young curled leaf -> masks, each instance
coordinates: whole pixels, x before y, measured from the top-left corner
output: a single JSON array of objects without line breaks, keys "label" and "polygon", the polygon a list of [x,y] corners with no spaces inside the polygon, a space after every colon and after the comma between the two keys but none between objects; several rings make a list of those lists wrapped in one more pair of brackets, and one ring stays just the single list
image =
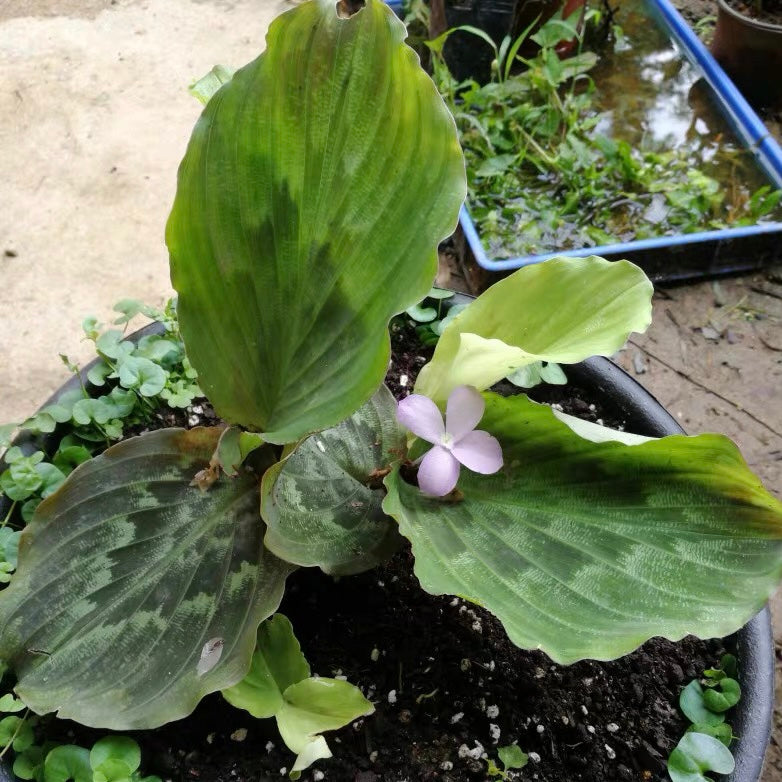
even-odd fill
[{"label": "young curled leaf", "polygon": [[741,696],[741,691],[739,683],[734,679],[727,677],[717,682],[713,688],[708,688],[703,691],[703,700],[704,704],[710,711],[718,713],[725,712],[737,704]]}]

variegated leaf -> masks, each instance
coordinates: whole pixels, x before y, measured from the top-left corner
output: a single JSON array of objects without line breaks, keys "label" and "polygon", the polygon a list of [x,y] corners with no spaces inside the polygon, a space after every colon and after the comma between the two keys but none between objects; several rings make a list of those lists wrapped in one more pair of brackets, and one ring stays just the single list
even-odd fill
[{"label": "variegated leaf", "polygon": [[239,71],[212,96],[195,128],[179,173],[177,195],[166,231],[182,335],[203,389],[223,419],[263,434],[267,442],[288,443],[338,423],[368,400],[385,375],[389,354],[388,320],[425,297],[437,270],[437,244],[454,230],[466,191],[465,170],[454,121],[412,49],[404,43],[407,29],[384,2],[369,0],[350,18],[339,18],[335,0],[311,0],[279,16],[268,29],[266,52]]},{"label": "variegated leaf", "polygon": [[299,445],[288,458],[269,469],[263,477],[261,511],[267,526],[265,542],[267,548],[283,559],[302,566],[318,566],[328,573],[343,575],[357,573],[375,566],[392,554],[401,541],[395,522],[382,512],[382,471],[403,454],[405,449],[405,435],[396,421],[396,401],[384,384],[365,405],[338,426],[312,436]]},{"label": "variegated leaf", "polygon": [[15,669],[18,695],[38,714],[53,711],[88,725],[119,729],[149,728],[186,716],[205,694],[233,685],[248,672],[258,624],[278,607],[290,566],[266,551],[262,545],[264,526],[258,515],[258,476],[243,468],[235,478],[223,477],[205,492],[189,485],[194,474],[208,465],[221,432],[220,428],[156,431],[120,443],[75,470],[59,491],[40,505],[20,544],[19,568],[11,586],[0,595],[0,658]]},{"label": "variegated leaf", "polygon": [[521,396],[506,398],[486,393],[487,407],[480,426],[500,439],[506,464],[498,474],[486,476],[463,471],[458,486],[461,493],[445,502],[425,496],[395,472],[385,481],[389,491],[383,508],[400,522],[400,532],[412,541],[416,574],[426,591],[460,595],[485,607],[501,620],[511,640],[520,647],[541,649],[558,662],[570,663],[582,658],[609,659],[623,655],[657,634],[676,640],[690,633],[705,637],[724,636],[741,627],[767,600],[782,576],[782,504],[765,491],[732,442],[721,435],[674,436],[632,444],[583,440],[548,409]]}]

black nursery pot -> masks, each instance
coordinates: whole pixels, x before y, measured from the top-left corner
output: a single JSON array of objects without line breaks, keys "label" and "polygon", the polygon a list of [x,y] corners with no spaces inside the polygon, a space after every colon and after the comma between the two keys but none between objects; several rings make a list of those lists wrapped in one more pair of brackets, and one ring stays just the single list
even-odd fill
[{"label": "black nursery pot", "polygon": [[[759,782],[765,753],[771,735],[774,701],[774,682],[775,662],[770,613],[767,606],[738,632],[725,640],[725,647],[738,657],[742,696],[731,716],[731,723],[739,739],[732,748],[736,765],[733,774],[720,778],[728,782]],[[566,368],[570,384],[610,402],[613,408],[626,422],[628,431],[648,436],[660,436],[683,433],[682,429],[675,420],[649,392],[610,360],[597,357]],[[56,444],[56,434],[37,439],[24,433],[14,443],[28,452]],[[17,782],[9,763],[4,758],[0,763],[0,782]],[[163,333],[162,325],[153,324],[134,333],[128,339],[135,341],[148,334]],[[79,388],[79,379],[74,377],[58,390],[45,404],[53,403],[64,391]],[[443,303],[446,307],[469,302],[473,298],[459,293]],[[81,381],[87,384],[86,375],[98,361],[93,361],[81,371]],[[0,497],[0,517],[8,510],[8,500]],[[0,473],[5,468],[0,459]]]},{"label": "black nursery pot", "polygon": [[[759,782],[766,750],[771,736],[774,702],[774,685],[775,663],[773,636],[769,609],[766,607],[743,628],[725,640],[726,648],[735,654],[739,662],[739,678],[743,695],[730,716],[735,735],[740,737],[731,747],[736,765],[733,774],[719,778],[731,782]],[[648,391],[620,368],[606,358],[591,358],[580,364],[566,367],[567,379],[581,387],[593,389],[603,397],[610,398],[624,415],[628,431],[649,436],[662,436],[684,432],[677,422]]]}]

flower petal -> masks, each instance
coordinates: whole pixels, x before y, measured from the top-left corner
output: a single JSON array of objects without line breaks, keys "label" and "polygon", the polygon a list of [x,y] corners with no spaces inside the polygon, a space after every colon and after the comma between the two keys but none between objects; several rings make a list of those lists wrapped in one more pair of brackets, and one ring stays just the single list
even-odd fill
[{"label": "flower petal", "polygon": [[441,413],[435,403],[428,397],[416,394],[412,394],[398,403],[397,410],[397,420],[416,435],[431,443],[439,443],[445,430]]},{"label": "flower petal", "polygon": [[491,474],[496,472],[503,466],[503,459],[501,447],[496,438],[484,431],[477,430],[467,433],[452,449],[452,454],[459,462],[472,471],[483,474]]},{"label": "flower petal", "polygon": [[419,487],[423,493],[433,496],[444,496],[455,488],[460,470],[459,463],[449,451],[442,447],[436,445],[424,456],[418,471],[418,481]]},{"label": "flower petal", "polygon": [[468,433],[475,429],[482,417],[485,409],[485,401],[474,386],[463,385],[455,388],[451,393],[447,402],[445,429],[453,438],[456,443]]}]

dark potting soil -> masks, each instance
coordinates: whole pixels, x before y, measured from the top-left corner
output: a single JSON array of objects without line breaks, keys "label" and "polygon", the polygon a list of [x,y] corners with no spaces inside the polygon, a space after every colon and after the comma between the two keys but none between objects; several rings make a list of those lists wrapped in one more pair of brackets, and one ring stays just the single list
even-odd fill
[{"label": "dark potting soil", "polygon": [[733,9],[746,16],[756,21],[769,24],[782,25],[782,0],[764,0],[760,1],[732,0],[725,0]]},{"label": "dark potting soil", "polygon": [[[464,782],[488,779],[486,758],[497,760],[497,748],[515,742],[531,756],[528,766],[508,778],[544,782],[664,782],[666,759],[687,726],[676,706],[682,686],[719,660],[723,643],[689,638],[677,643],[654,639],[626,658],[606,663],[586,661],[568,667],[556,665],[541,652],[519,650],[509,642],[499,622],[490,613],[458,598],[425,594],[416,580],[408,545],[387,564],[358,576],[334,580],[315,569],[299,570],[291,576],[280,611],[289,617],[314,674],[347,677],[375,703],[375,714],[325,736],[335,756],[304,772],[301,780],[345,782]],[[131,733],[141,745],[144,771],[174,782],[262,782],[285,779],[294,758],[281,741],[273,720],[258,720],[230,706],[218,694],[206,697],[190,717],[157,730]],[[416,349],[413,328],[402,322],[393,334],[394,364],[386,381],[399,398],[410,391],[418,370],[432,352]],[[567,387],[541,387],[534,394],[545,401],[557,401],[567,411],[615,425],[623,424],[597,401]],[[106,731],[94,731],[66,721],[50,721],[47,735],[88,747]],[[191,411],[189,424],[199,417]]]}]

